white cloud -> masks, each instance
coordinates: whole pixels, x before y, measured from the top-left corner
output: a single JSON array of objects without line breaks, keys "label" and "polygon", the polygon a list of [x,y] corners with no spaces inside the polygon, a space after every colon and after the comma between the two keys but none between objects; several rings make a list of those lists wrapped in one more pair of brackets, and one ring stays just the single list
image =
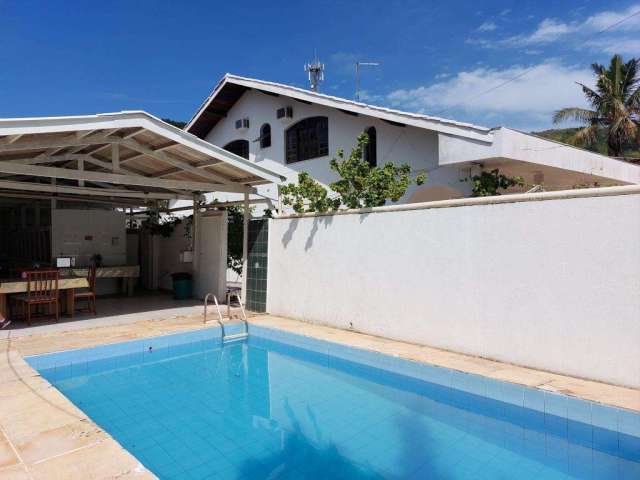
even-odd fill
[{"label": "white cloud", "polygon": [[584,46],[596,51],[603,51],[611,55],[615,54],[636,56],[640,50],[640,39],[624,37],[622,38],[604,38],[601,40],[596,40],[585,42]]},{"label": "white cloud", "polygon": [[[477,123],[500,121],[522,128],[532,127],[550,123],[552,113],[557,109],[569,106],[586,106],[584,96],[575,82],[592,84],[592,73],[586,69],[564,65],[556,61],[547,61],[533,66],[529,72],[520,77],[529,68],[521,66],[515,66],[504,69],[495,69],[483,67],[461,72],[449,79],[426,86],[393,91],[386,96],[386,102],[395,107],[424,113],[451,117],[454,111]],[[517,77],[518,78],[488,94],[479,95],[487,90]]]},{"label": "white cloud", "polygon": [[[599,39],[598,44],[609,45],[620,39],[620,35],[630,32],[640,31],[640,15],[629,17],[640,11],[640,3],[622,11],[603,11],[593,15],[582,21],[566,22],[553,18],[545,18],[538,25],[535,30],[529,33],[514,36],[494,41],[470,39],[467,43],[476,44],[487,48],[510,47],[517,47],[548,44],[562,40],[574,48],[581,48],[590,42],[585,42],[586,37],[596,35],[606,29],[610,29],[606,43]],[[633,44],[627,41],[625,52],[632,53],[638,52],[629,50]],[[616,50],[612,47],[604,50]]]},{"label": "white cloud", "polygon": [[486,21],[480,25],[477,29],[477,31],[482,32],[489,32],[494,31],[497,29],[497,25],[492,21]]},{"label": "white cloud", "polygon": [[[619,12],[607,11],[601,12],[590,17],[583,23],[583,27],[588,29],[600,31],[618,23],[636,13],[640,12],[640,5],[635,5],[630,7],[625,11]],[[640,14],[626,20],[615,27],[619,31],[631,31],[640,30]]]},{"label": "white cloud", "polygon": [[548,43],[556,40],[562,36],[575,31],[575,27],[552,19],[544,19],[539,25],[537,29],[526,39],[528,44],[543,43]]}]

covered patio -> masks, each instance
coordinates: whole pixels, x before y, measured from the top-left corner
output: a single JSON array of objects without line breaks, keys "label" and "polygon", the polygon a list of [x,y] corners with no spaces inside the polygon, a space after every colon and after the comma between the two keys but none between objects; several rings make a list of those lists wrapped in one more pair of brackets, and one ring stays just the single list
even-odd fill
[{"label": "covered patio", "polygon": [[[75,310],[76,291],[89,288],[98,294],[98,318],[117,310],[116,294],[132,296],[136,285],[155,291],[172,272],[185,271],[193,275],[195,298],[211,292],[223,300],[226,289],[226,213],[223,205],[204,205],[204,194],[219,192],[242,193],[244,198],[243,268],[246,272],[249,212],[249,205],[256,201],[255,186],[267,183],[281,183],[282,177],[245,159],[215,146],[143,112],[136,111],[72,117],[0,119],[0,285],[0,316],[13,315],[11,297],[28,295],[36,287],[28,284],[27,271],[58,271],[57,292],[60,309],[72,318]],[[157,219],[178,200],[189,200],[193,206],[193,216],[188,228],[164,247],[158,237],[147,232],[130,232],[142,219]],[[135,296],[125,303],[133,315],[141,304],[153,312],[154,300],[168,309],[174,308],[167,296],[144,295],[137,304]],[[97,266],[95,287],[87,276],[90,266]],[[202,303],[193,300],[174,306],[179,308]],[[242,299],[246,291],[246,280],[242,281]],[[105,309],[100,315],[101,301]]]}]

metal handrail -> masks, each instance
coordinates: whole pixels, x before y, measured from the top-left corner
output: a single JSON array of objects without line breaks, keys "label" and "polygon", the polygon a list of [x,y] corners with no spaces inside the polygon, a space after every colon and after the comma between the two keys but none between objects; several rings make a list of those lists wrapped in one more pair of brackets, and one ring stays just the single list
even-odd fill
[{"label": "metal handrail", "polygon": [[237,298],[241,312],[241,316],[240,320],[244,323],[245,329],[245,334],[248,335],[248,321],[245,310],[243,304],[241,296],[239,293],[235,292],[231,293],[231,291],[228,295],[227,305],[228,313],[229,318],[231,318],[230,307],[231,302],[231,298],[234,296]]},{"label": "metal handrail", "polygon": [[222,338],[226,337],[225,336],[225,329],[223,319],[217,298],[213,293],[209,293],[205,295],[204,304],[204,314],[203,323],[207,324],[207,312],[208,300],[210,296],[214,296],[213,297],[216,307],[218,314],[218,322],[221,327],[222,333]]}]

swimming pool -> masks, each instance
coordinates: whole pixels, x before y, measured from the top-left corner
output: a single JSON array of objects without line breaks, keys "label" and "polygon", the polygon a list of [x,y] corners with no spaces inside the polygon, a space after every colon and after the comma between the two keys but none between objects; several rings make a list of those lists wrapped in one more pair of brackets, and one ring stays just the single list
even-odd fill
[{"label": "swimming pool", "polygon": [[640,479],[640,414],[560,395],[308,338],[253,325],[248,340],[221,345],[219,328],[26,358],[33,367],[161,479],[563,479]]}]

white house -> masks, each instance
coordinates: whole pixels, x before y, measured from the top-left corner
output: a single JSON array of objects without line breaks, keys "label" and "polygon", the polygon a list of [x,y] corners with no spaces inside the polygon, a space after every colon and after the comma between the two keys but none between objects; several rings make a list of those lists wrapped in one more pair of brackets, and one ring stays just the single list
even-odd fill
[{"label": "white house", "polygon": [[[419,202],[463,197],[471,195],[471,184],[462,180],[479,171],[497,168],[505,174],[522,176],[526,182],[525,191],[535,185],[543,185],[545,190],[571,189],[577,185],[619,185],[640,183],[640,167],[604,156],[504,127],[490,128],[424,115],[383,108],[281,84],[226,74],[184,129],[211,143],[229,150],[286,177],[290,181],[296,180],[299,171],[306,171],[323,184],[328,184],[338,177],[329,169],[329,161],[340,147],[348,152],[362,131],[368,132],[372,140],[367,157],[379,165],[389,161],[409,164],[414,173],[428,172],[428,179],[424,186],[412,186],[401,202]],[[259,193],[271,199],[277,199],[277,188],[274,184],[259,186]]]}]

